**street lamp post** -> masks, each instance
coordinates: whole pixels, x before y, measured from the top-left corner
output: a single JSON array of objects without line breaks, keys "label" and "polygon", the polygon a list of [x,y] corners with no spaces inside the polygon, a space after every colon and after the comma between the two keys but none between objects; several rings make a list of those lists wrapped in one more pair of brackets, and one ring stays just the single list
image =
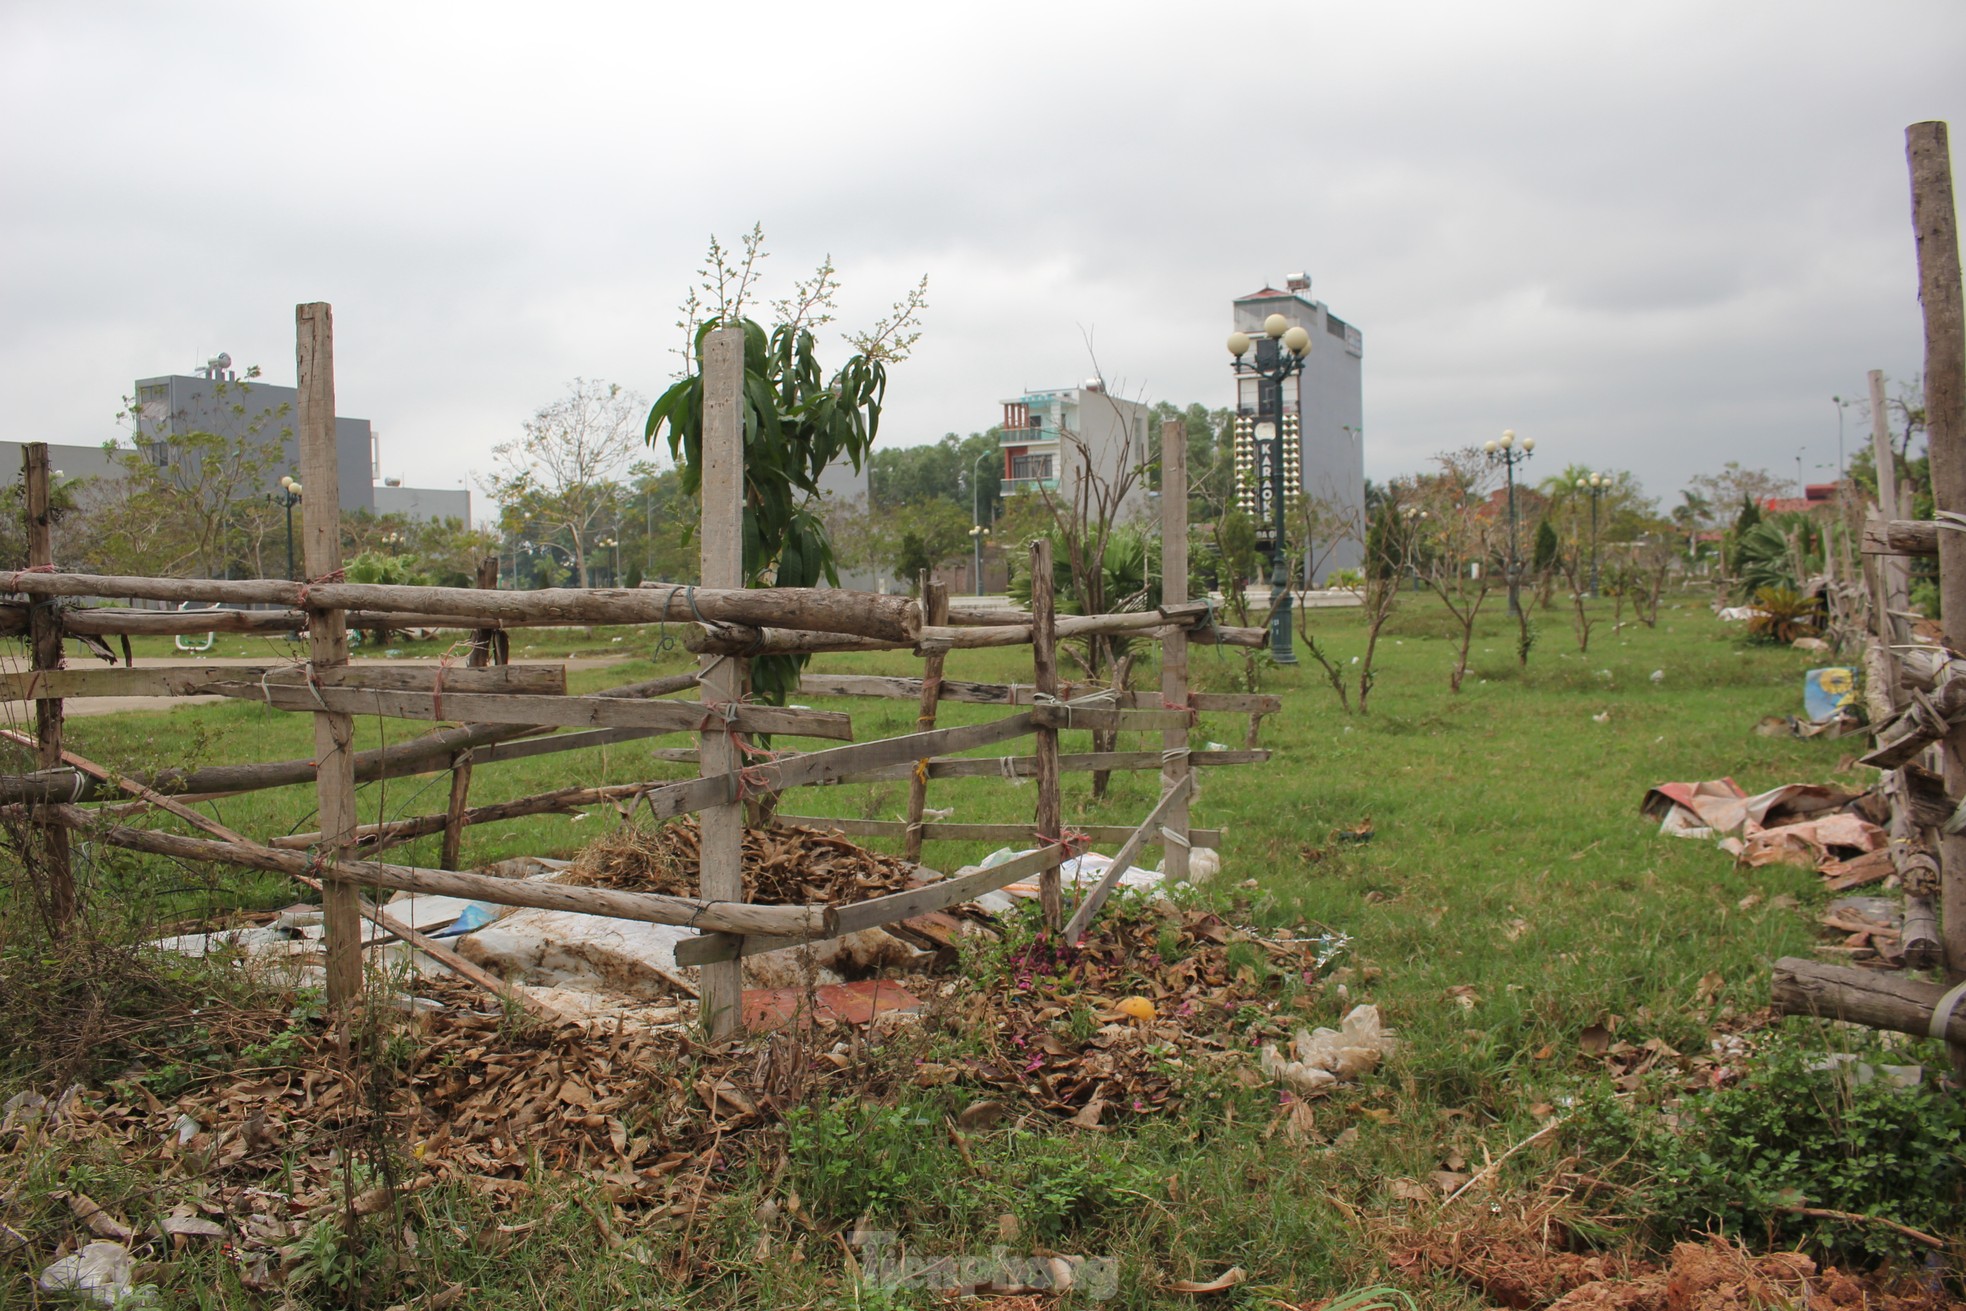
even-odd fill
[{"label": "street lamp post", "polygon": [[1852,402],[1839,396],[1833,396],[1832,401],[1837,406],[1839,430],[1838,443],[1837,480],[1840,484],[1844,475],[1844,457],[1845,417],[1847,409]]},{"label": "street lamp post", "polygon": [[1407,505],[1400,512],[1405,524],[1405,540],[1402,550],[1411,579],[1412,590],[1417,593],[1422,589],[1418,571],[1417,534],[1426,527],[1426,522],[1430,517],[1427,511],[1416,506]]},{"label": "street lamp post", "polygon": [[1591,509],[1591,542],[1590,595],[1595,599],[1599,594],[1598,526],[1599,500],[1612,484],[1612,479],[1600,473],[1594,472],[1576,481],[1576,488],[1589,494]]},{"label": "street lamp post", "polygon": [[279,485],[282,490],[272,498],[285,509],[288,580],[293,581],[297,579],[293,527],[293,507],[302,501],[303,486],[290,475],[282,475]]},{"label": "street lamp post", "polygon": [[[1263,337],[1254,341],[1242,331],[1232,332],[1227,341],[1236,374],[1254,373],[1259,381],[1256,447],[1259,463],[1266,462],[1268,468],[1256,471],[1260,526],[1262,509],[1270,510],[1272,541],[1272,582],[1270,629],[1272,658],[1280,665],[1296,665],[1292,639],[1287,532],[1287,503],[1283,382],[1301,371],[1311,346],[1311,335],[1301,326],[1291,326],[1282,314],[1272,314],[1265,320]],[[1270,429],[1267,442],[1262,430],[1266,416]],[[1254,344],[1254,363],[1245,361]]]},{"label": "street lamp post", "polygon": [[610,587],[619,587],[620,568],[619,563],[619,539],[611,535],[598,540],[595,544],[600,548],[612,550],[612,562],[610,576]]},{"label": "street lamp post", "polygon": [[983,595],[982,586],[982,575],[981,552],[982,544],[991,536],[991,530],[980,523],[973,524],[970,533],[973,545],[973,594],[979,597]]},{"label": "street lamp post", "polygon": [[[981,547],[983,542],[990,534],[990,529],[984,526],[981,508],[981,469],[984,463],[992,459],[994,454],[986,451],[979,455],[972,465],[973,511],[973,525],[970,533],[973,543],[973,590],[975,595],[982,596]],[[1002,459],[999,453],[994,458]]]},{"label": "street lamp post", "polygon": [[1500,439],[1486,441],[1483,449],[1489,463],[1503,465],[1507,482],[1509,527],[1507,572],[1508,578],[1509,614],[1520,615],[1519,587],[1521,568],[1518,552],[1517,516],[1514,473],[1516,466],[1531,457],[1535,444],[1533,438],[1517,439],[1514,430],[1504,430]]}]

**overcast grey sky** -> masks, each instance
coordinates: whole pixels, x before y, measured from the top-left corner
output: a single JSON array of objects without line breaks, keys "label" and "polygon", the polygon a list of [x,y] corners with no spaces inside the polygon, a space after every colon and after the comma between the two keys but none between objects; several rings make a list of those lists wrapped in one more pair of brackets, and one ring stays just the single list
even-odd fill
[{"label": "overcast grey sky", "polygon": [[1086,331],[1114,388],[1148,400],[1227,404],[1229,300],[1303,268],[1332,310],[1364,331],[1367,472],[1382,479],[1508,426],[1539,438],[1537,475],[1570,461],[1631,470],[1668,502],[1689,477],[1731,458],[1783,473],[1836,460],[1836,393],[1862,395],[1867,368],[1907,377],[1923,366],[1902,129],[1941,117],[1966,136],[1966,3],[1290,4],[642,4],[31,5],[11,0],[0,18],[5,306],[0,349],[9,438],[91,443],[115,434],[118,403],[136,377],[187,371],[220,349],[291,384],[295,302],[335,304],[340,409],[378,425],[386,475],[454,487],[577,373],[657,393],[675,370],[673,320],[709,236],[766,224],[773,291],[832,253],[844,281],[843,323],[867,322],[925,272],[932,302],[917,356],[894,372],[882,442],[905,445],[991,424],[1002,397],[1087,376]]}]

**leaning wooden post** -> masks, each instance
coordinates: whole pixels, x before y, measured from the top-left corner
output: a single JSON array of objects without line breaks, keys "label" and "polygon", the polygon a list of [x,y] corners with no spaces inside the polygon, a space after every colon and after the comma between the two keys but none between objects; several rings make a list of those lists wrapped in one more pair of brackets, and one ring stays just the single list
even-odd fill
[{"label": "leaning wooden post", "polygon": [[442,840],[439,867],[448,870],[457,870],[461,862],[461,840],[465,825],[474,754],[467,748],[452,754],[450,789]]},{"label": "leaning wooden post", "polygon": [[[27,561],[30,568],[52,568],[52,489],[48,444],[36,442],[23,446],[28,546]],[[48,911],[53,931],[59,934],[77,913],[77,900],[71,867],[69,835],[65,828],[50,824],[42,829]],[[63,666],[63,634],[56,600],[44,597],[35,601],[28,610],[32,669],[56,671]],[[35,701],[37,763],[45,770],[62,767],[64,705],[61,699],[44,699]]]},{"label": "leaning wooden post", "polygon": [[[1164,422],[1161,436],[1162,606],[1168,606],[1187,601],[1188,568],[1187,463],[1187,433],[1185,421],[1172,419]],[[1163,872],[1169,882],[1179,882],[1189,878],[1189,791],[1183,787],[1163,815],[1163,828],[1173,836],[1164,842]],[[1161,694],[1165,707],[1189,709],[1187,630],[1176,625],[1162,641]],[[1190,774],[1188,726],[1163,730],[1162,794],[1173,793]]]},{"label": "leaning wooden post", "polygon": [[[1059,687],[1056,641],[1052,543],[1047,537],[1039,537],[1030,544],[1032,635],[1035,700],[1040,703],[1057,698]],[[1034,830],[1041,846],[1063,842],[1058,729],[1049,723],[1036,729],[1034,747],[1037,794]],[[1063,915],[1062,876],[1055,865],[1040,876],[1040,899],[1046,930],[1056,932],[1061,926]]]},{"label": "leaning wooden post", "polygon": [[[922,826],[926,800],[929,761],[917,760],[910,782],[903,856],[912,863],[920,860],[923,845]],[[936,727],[938,702],[941,694],[946,656],[945,652],[936,649],[925,657],[916,731],[925,731]],[[947,624],[949,604],[946,585],[923,573],[920,589],[927,625],[940,626]]]},{"label": "leaning wooden post", "polygon": [[[297,416],[304,496],[302,504],[305,572],[309,580],[330,581],[341,571],[339,472],[335,425],[332,310],[327,302],[297,305]],[[352,716],[323,710],[314,714],[317,803],[322,836],[317,855],[323,862],[341,859],[352,850],[357,826]],[[329,878],[323,886],[327,997],[331,1008],[347,1008],[360,997],[363,984],[359,892],[355,884]],[[345,612],[337,609],[309,610],[310,676],[348,664]]]},{"label": "leaning wooden post", "polygon": [[[742,327],[718,328],[705,340],[700,541],[700,580],[704,587],[742,588],[743,460],[741,401],[744,364],[744,333]],[[743,901],[742,848],[745,819],[740,797],[733,795],[724,803],[700,811],[700,897],[707,901]],[[700,661],[699,681],[707,726],[700,740],[700,773],[704,776],[728,774],[741,768],[740,752],[712,706],[734,704],[742,692],[746,662],[735,656],[706,656]],[[701,1019],[713,1038],[734,1033],[740,1021],[742,963],[734,959],[703,965],[700,979]]]},{"label": "leaning wooden post", "polygon": [[[1960,253],[1946,123],[1923,121],[1907,128],[1907,148],[1926,344],[1925,385],[1931,478],[1936,512],[1966,513],[1966,308],[1962,304]],[[1943,878],[1941,908],[1945,961],[1949,978],[1966,977],[1966,835],[1948,835],[1942,845]],[[1966,650],[1966,534],[1939,533],[1941,608],[1945,642],[1954,650]],[[1944,773],[1947,792],[1956,797],[1966,792],[1966,726],[1955,727],[1944,741]],[[1956,1075],[1966,1075],[1966,1045],[1951,1043],[1948,1048]]]}]

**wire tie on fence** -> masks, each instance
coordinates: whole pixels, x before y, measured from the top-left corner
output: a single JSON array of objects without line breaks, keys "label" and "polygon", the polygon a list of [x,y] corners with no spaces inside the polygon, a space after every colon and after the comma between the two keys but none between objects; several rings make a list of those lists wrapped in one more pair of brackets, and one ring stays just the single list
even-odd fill
[{"label": "wire tie on fence", "polygon": [[1161,762],[1163,766],[1174,764],[1185,764],[1189,762],[1191,755],[1190,749],[1183,747],[1165,749],[1161,754]]},{"label": "wire tie on fence", "polygon": [[1950,989],[1935,1006],[1928,1029],[1929,1037],[1945,1041],[1953,1013],[1962,999],[1966,997],[1966,981],[1962,981]]},{"label": "wire tie on fence", "polygon": [[929,762],[927,758],[917,759],[913,772],[915,780],[925,787],[929,780]]},{"label": "wire tie on fence", "polygon": [[1065,728],[1071,728],[1071,706],[1069,702],[1062,701],[1057,697],[1049,693],[1034,691],[1031,704],[1035,707],[1057,708],[1062,707],[1065,712]]},{"label": "wire tie on fence", "polygon": [[1166,826],[1161,826],[1159,830],[1164,844],[1171,844],[1185,850],[1192,848],[1192,843],[1188,837]]}]

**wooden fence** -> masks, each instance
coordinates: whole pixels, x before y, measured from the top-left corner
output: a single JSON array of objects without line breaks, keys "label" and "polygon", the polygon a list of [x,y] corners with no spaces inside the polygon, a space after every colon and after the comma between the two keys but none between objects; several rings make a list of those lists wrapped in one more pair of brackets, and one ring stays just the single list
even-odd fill
[{"label": "wooden fence", "polygon": [[[323,888],[329,1003],[344,1008],[362,989],[360,918],[365,914],[456,968],[456,957],[361,902],[358,887],[396,889],[696,927],[677,959],[701,966],[702,1017],[714,1035],[732,1031],[739,1013],[739,957],[905,920],[1035,876],[1049,924],[1065,929],[1060,866],[1090,841],[1122,843],[1109,875],[1079,902],[1069,930],[1076,938],[1124,870],[1148,844],[1164,845],[1168,877],[1186,877],[1188,848],[1220,840],[1188,823],[1194,768],[1262,762],[1254,727],[1281,704],[1271,696],[1193,693],[1187,679],[1190,641],[1261,646],[1263,631],[1217,627],[1211,606],[1187,600],[1186,431],[1177,421],[1162,429],[1163,603],[1151,612],[1058,617],[1048,540],[1031,544],[1033,599],[1028,615],[952,605],[937,585],[917,599],[834,590],[741,587],[741,330],[718,331],[707,342],[700,586],[524,591],[348,584],[341,577],[331,307],[308,303],[296,309],[306,581],[177,579],[61,573],[52,565],[47,447],[25,448],[30,567],[0,577],[0,631],[29,637],[32,668],[0,676],[0,699],[34,703],[36,771],[0,777],[0,801],[30,818],[47,838],[37,868],[58,921],[75,911],[66,835],[73,829],[126,849],[285,873]],[[746,806],[799,787],[902,778],[911,784],[903,821],[782,818],[858,834],[899,836],[913,861],[928,841],[1026,842],[1035,849],[1006,863],[951,878],[921,867],[918,887],[843,905],[748,905],[739,875]],[[698,814],[702,872],[697,897],[659,896],[505,878],[454,869],[463,828],[602,802],[624,803],[657,819]],[[63,704],[71,697],[217,695],[248,699],[314,719],[316,748],[311,758],[121,777],[63,749]],[[563,668],[488,664],[501,629],[571,624],[683,625],[697,671],[586,695],[568,695]],[[917,732],[855,744],[849,715],[753,704],[744,698],[749,660],[766,652],[910,649],[924,660],[919,679],[810,673],[801,685],[809,696],[898,698],[917,705]],[[648,748],[648,759],[696,764],[695,779],[570,788],[475,808],[469,804],[470,773],[484,764],[665,734],[694,736],[694,748]],[[63,668],[63,638],[214,631],[307,633],[307,659],[253,668]],[[1058,639],[1099,634],[1145,636],[1163,645],[1158,694],[1067,684],[1058,676]],[[1071,832],[1061,822],[1062,773],[1158,770],[1160,799],[1139,825]],[[320,830],[264,843],[230,831],[187,805],[201,798],[309,782],[316,788]],[[474,632],[471,666],[408,669],[348,663],[349,626],[450,626]],[[993,775],[1037,781],[1032,825],[935,823],[925,817],[934,779]],[[453,780],[444,812],[361,825],[355,787],[365,780],[447,771]],[[1030,684],[982,684],[944,678],[949,650],[1030,646]],[[386,748],[356,753],[351,730],[358,714],[455,724]],[[1249,715],[1251,749],[1192,751],[1189,734],[1200,712]],[[1061,752],[1061,732],[1157,732],[1160,750]],[[434,832],[444,834],[442,869],[387,864],[366,857]],[[91,598],[277,607],[185,613],[73,604]],[[941,702],[1004,706],[1010,713],[989,723],[938,727]],[[199,838],[134,826],[122,820],[154,806],[203,831]],[[755,735],[848,742],[815,750],[759,752]],[[1016,743],[1011,754],[981,759],[960,753]]]}]

